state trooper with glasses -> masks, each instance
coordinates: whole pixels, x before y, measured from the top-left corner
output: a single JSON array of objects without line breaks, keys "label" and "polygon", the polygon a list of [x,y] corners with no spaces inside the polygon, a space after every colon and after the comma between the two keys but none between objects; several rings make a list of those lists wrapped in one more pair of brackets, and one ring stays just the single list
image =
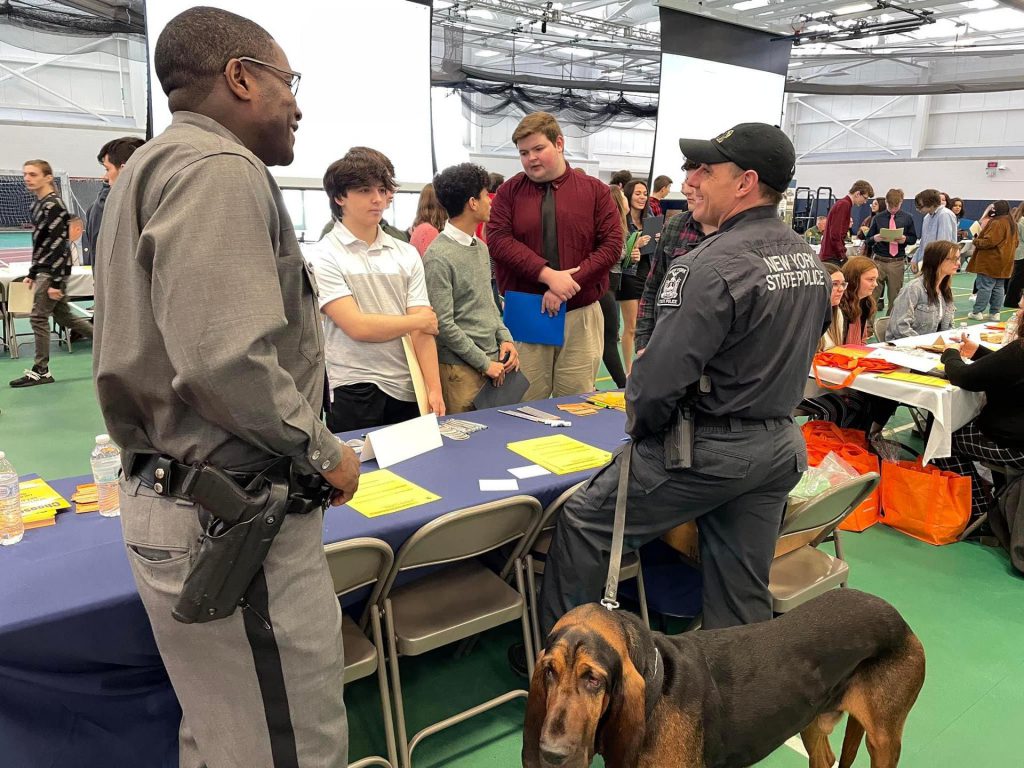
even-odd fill
[{"label": "state trooper with glasses", "polygon": [[[292,163],[295,131],[301,118],[295,95],[300,78],[273,37],[252,21],[221,10],[197,6],[172,19],[157,40],[153,64],[173,116],[170,127],[131,156],[108,199],[99,242],[94,373],[107,430],[123,450],[122,524],[129,560],[156,642],[183,711],[178,752],[181,768],[208,766],[274,766],[278,768],[346,768],[349,734],[342,694],[344,667],[340,611],[323,551],[322,501],[346,502],[358,485],[359,459],[333,436],[321,420],[324,391],[323,333],[313,278],[305,265],[284,200],[267,167]],[[213,619],[183,612],[181,599],[219,536],[223,509],[198,491],[193,472],[218,479],[217,488],[271,488],[277,505],[253,521],[280,526],[261,560],[243,550],[228,572],[246,555],[255,575],[236,578],[245,594]],[[228,522],[228,531],[253,530],[247,522]],[[308,496],[294,489],[316,487]]]}]

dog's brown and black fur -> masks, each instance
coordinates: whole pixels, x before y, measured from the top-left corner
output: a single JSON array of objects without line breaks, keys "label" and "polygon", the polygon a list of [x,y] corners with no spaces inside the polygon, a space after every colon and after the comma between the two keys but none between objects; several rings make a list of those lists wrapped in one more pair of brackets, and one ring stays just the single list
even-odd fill
[{"label": "dog's brown and black fur", "polygon": [[532,678],[524,731],[523,765],[527,768],[584,768],[599,752],[608,768],[740,768],[757,762],[799,732],[810,758],[809,768],[828,768],[836,762],[827,738],[845,711],[849,716],[839,767],[851,767],[865,733],[871,768],[892,768],[898,764],[904,722],[924,682],[925,660],[922,645],[896,610],[879,598],[850,589],[834,590],[772,621],[744,627],[671,636],[649,631],[633,615],[591,604],[571,610],[553,627]]}]

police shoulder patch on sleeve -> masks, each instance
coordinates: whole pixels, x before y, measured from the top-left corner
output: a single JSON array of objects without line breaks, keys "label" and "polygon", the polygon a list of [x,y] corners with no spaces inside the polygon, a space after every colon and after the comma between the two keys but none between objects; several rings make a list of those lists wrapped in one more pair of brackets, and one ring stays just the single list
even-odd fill
[{"label": "police shoulder patch on sleeve", "polygon": [[667,272],[661,286],[657,302],[658,306],[670,306],[677,307],[681,306],[683,289],[689,274],[690,268],[686,265],[672,265]]}]

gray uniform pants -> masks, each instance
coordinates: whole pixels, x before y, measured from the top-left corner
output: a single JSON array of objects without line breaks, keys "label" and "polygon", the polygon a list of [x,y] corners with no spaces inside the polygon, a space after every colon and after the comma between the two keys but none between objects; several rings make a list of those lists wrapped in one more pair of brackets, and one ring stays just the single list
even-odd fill
[{"label": "gray uniform pants", "polygon": [[172,618],[171,611],[185,577],[201,530],[194,504],[163,498],[131,479],[121,483],[121,516],[128,557],[162,657],[183,712],[180,734],[180,768],[346,768],[349,736],[342,694],[344,668],[340,611],[323,553],[321,512],[287,517],[248,596],[253,609],[238,609],[230,618],[186,626]]},{"label": "gray uniform pants", "polygon": [[[805,440],[790,419],[778,425],[734,422],[731,427],[697,428],[692,469],[666,471],[661,438],[648,438],[635,444],[630,469],[624,549],[629,552],[686,521],[697,520],[703,576],[703,627],[711,629],[751,623],[772,618],[772,605],[767,582],[788,494],[806,467]],[[621,448],[608,466],[600,470],[562,509],[547,558],[539,605],[541,628],[546,635],[562,615],[579,604],[600,601],[608,567]]]},{"label": "gray uniform pants", "polygon": [[35,346],[35,356],[34,365],[40,371],[48,370],[48,364],[50,355],[51,335],[49,320],[51,316],[62,326],[70,331],[75,331],[88,338],[93,337],[93,324],[87,319],[73,314],[65,298],[55,300],[49,297],[48,290],[52,283],[51,275],[40,273],[34,282],[33,289],[33,305],[30,316],[30,324],[34,332]]}]

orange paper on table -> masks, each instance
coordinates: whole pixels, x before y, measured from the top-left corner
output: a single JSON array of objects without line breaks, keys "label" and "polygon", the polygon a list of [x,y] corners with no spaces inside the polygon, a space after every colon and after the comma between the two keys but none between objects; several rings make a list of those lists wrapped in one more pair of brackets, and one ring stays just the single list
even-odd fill
[{"label": "orange paper on table", "polygon": [[882,464],[881,498],[883,511],[881,522],[922,541],[936,545],[948,544],[956,541],[969,522],[971,509],[971,478],[941,470],[931,465],[921,466],[916,462],[907,461],[891,462],[887,461]]},{"label": "orange paper on table", "polygon": [[[834,453],[848,463],[862,475],[871,472],[879,472],[879,461],[877,456],[868,452],[866,438],[863,431],[841,428],[831,422],[821,421],[808,421],[801,427],[807,446],[809,466],[818,466],[829,453]],[[842,530],[860,532],[870,527],[879,521],[879,511],[880,493],[877,489],[846,517],[839,527]]]}]

